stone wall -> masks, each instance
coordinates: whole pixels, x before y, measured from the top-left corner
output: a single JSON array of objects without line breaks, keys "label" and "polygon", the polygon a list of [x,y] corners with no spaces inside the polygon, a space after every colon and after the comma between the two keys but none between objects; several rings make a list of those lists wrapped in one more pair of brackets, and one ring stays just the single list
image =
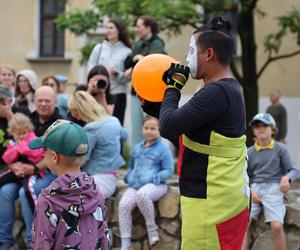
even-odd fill
[{"label": "stone wall", "polygon": [[[155,204],[156,208],[156,219],[161,237],[159,244],[152,249],[171,250],[180,249],[180,232],[181,222],[179,198],[179,192],[176,179],[172,179],[169,184],[168,194]],[[299,185],[293,187],[285,196],[285,200],[287,211],[286,213],[284,226],[289,250],[300,250],[300,192]],[[264,223],[263,215],[262,214],[257,222],[253,221],[251,224],[249,231],[249,250],[273,250],[275,249],[271,231],[269,226]],[[149,250],[145,224],[143,218],[138,209],[133,210],[133,250]],[[113,234],[113,249],[119,249],[120,245],[120,235],[118,227],[118,204],[122,194],[126,188],[126,186],[121,180],[119,183],[118,192],[115,197],[110,199],[110,208],[109,223],[111,226]]]},{"label": "stone wall", "polygon": [[[300,189],[292,189],[286,194],[285,198],[286,206],[287,210],[284,223],[284,228],[287,240],[288,250],[300,250]],[[264,218],[262,214],[257,221],[253,221],[250,226],[249,233],[249,250],[274,250],[275,248],[271,230],[270,231],[270,226],[264,223]]]},{"label": "stone wall", "polygon": [[[159,228],[160,240],[158,244],[151,248],[152,249],[176,250],[180,248],[180,234],[181,224],[178,186],[171,179],[168,189],[168,193],[161,199],[155,203],[156,213],[156,222]],[[115,196],[109,199],[108,204],[109,211],[108,218],[109,227],[112,231],[112,248],[116,250],[120,248],[120,234],[118,224],[118,205],[123,193],[127,187],[122,180],[118,182],[118,190]],[[132,232],[133,250],[146,250],[150,249],[148,242],[145,222],[143,217],[137,208],[133,210],[133,228]]]}]

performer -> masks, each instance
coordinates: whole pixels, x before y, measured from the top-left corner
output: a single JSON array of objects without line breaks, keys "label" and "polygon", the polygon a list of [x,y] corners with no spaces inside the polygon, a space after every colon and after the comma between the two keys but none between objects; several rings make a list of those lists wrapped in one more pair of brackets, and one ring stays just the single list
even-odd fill
[{"label": "performer", "polygon": [[[164,74],[163,79],[167,87],[160,110],[160,132],[162,136],[173,141],[181,135],[182,147],[178,165],[182,165],[179,183],[180,185],[182,221],[182,249],[187,250],[211,249],[233,250],[240,249],[248,222],[248,212],[249,196],[248,177],[246,173],[245,116],[244,103],[239,84],[231,75],[229,65],[234,52],[234,42],[230,34],[231,25],[222,17],[214,17],[208,24],[198,29],[192,36],[190,42],[190,50],[188,56],[189,67],[174,63]],[[194,79],[204,80],[204,87],[197,92],[186,104],[179,108],[178,104],[181,95],[180,91],[188,79],[190,73]],[[156,110],[151,110],[153,104],[143,101],[144,110],[150,107],[152,114]]]}]

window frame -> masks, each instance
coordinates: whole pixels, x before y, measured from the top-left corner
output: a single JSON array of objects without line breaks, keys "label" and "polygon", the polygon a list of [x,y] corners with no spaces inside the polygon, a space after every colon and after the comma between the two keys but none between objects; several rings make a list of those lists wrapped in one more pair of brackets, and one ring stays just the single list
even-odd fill
[{"label": "window frame", "polygon": [[59,4],[61,4],[62,3],[58,0],[51,0],[54,4],[54,12],[46,13],[43,12],[46,2],[42,0],[40,0],[39,13],[40,11],[39,24],[40,22],[39,33],[39,57],[42,58],[49,58],[53,57],[58,58],[64,58],[65,50],[65,34],[63,30],[63,37],[61,42],[62,50],[61,52],[58,51],[59,35],[59,31],[55,24],[54,24],[54,28],[51,33],[52,37],[51,38],[53,46],[52,50],[49,54],[49,52],[45,52],[45,44],[43,41],[45,33],[44,23],[48,20],[52,21],[54,23],[57,16],[64,11],[66,7],[64,3],[63,10],[59,12]]}]

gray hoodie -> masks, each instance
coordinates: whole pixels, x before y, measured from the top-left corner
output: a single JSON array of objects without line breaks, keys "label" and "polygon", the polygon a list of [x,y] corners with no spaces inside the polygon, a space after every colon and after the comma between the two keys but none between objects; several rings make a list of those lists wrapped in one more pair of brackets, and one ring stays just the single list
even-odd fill
[{"label": "gray hoodie", "polygon": [[105,216],[104,198],[98,191],[94,183],[93,178],[83,172],[81,173],[60,176],[52,182],[50,186],[43,190],[38,199],[34,217],[32,247],[34,250],[57,249],[75,249],[90,250],[95,249],[108,250],[109,246],[108,231]]}]

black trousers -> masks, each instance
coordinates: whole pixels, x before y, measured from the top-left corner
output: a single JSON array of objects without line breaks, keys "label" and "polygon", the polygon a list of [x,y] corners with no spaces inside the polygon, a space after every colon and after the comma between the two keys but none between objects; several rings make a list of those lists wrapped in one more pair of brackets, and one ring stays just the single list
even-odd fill
[{"label": "black trousers", "polygon": [[113,116],[117,117],[119,120],[122,126],[123,126],[124,122],[125,111],[126,111],[127,98],[126,94],[122,93],[114,95],[114,100],[115,102]]}]

